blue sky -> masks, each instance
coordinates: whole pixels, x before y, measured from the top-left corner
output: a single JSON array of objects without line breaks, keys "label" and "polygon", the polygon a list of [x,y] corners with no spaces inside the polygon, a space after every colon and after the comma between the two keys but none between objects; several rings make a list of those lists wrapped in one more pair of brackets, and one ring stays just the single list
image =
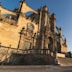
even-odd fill
[{"label": "blue sky", "polygon": [[[56,22],[57,26],[61,26],[62,28],[63,34],[66,38],[67,39],[68,51],[72,51],[72,30],[71,32],[72,28],[72,0],[26,0],[27,4],[30,6],[34,9],[40,8],[41,6],[46,5],[48,6],[50,12],[53,13],[53,11],[56,15]],[[19,3],[20,0],[0,0],[1,4],[6,8],[11,10],[18,7]]]}]

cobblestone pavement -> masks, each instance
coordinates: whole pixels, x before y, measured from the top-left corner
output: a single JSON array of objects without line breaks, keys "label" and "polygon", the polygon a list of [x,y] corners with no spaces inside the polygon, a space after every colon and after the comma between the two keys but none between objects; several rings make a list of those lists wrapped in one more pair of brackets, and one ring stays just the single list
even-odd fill
[{"label": "cobblestone pavement", "polygon": [[0,72],[72,72],[72,67],[65,67],[53,66],[0,66]]}]

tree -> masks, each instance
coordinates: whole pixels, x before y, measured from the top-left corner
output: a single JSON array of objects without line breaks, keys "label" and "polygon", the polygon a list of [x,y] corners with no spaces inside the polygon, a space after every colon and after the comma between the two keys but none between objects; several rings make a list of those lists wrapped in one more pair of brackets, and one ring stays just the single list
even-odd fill
[{"label": "tree", "polygon": [[65,57],[72,58],[72,53],[71,52],[67,52],[66,55],[67,56]]}]

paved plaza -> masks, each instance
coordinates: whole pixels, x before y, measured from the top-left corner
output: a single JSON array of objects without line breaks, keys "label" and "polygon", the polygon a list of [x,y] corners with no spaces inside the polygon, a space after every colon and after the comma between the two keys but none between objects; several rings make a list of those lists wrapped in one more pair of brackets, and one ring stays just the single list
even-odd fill
[{"label": "paved plaza", "polygon": [[54,66],[0,66],[0,72],[72,72],[72,67],[66,67]]}]

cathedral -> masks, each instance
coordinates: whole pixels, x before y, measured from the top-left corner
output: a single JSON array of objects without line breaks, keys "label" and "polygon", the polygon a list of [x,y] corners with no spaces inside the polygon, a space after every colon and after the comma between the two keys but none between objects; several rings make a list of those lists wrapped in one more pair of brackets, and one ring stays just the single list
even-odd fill
[{"label": "cathedral", "polygon": [[[62,31],[61,27],[57,27],[56,24],[56,17],[54,13],[51,14],[49,11],[48,7],[46,6],[44,6],[36,10],[34,10],[29,6],[27,4],[25,0],[22,0],[20,3],[19,8],[12,11],[9,10],[5,8],[1,5],[0,6],[0,60],[2,63],[6,61],[8,62],[11,61],[11,63],[13,58],[11,56],[12,54],[17,55],[15,54],[20,55],[24,54],[23,55],[29,54],[28,55],[30,54],[40,56],[41,54],[41,57],[44,56],[44,58],[48,58],[46,60],[47,62],[50,58],[50,60],[48,63],[48,65],[50,61],[50,64],[52,64],[53,58],[55,61],[58,57],[62,57],[65,58],[65,54],[67,53],[67,47],[66,38],[63,38]],[[25,57],[27,56],[23,56]]]}]

